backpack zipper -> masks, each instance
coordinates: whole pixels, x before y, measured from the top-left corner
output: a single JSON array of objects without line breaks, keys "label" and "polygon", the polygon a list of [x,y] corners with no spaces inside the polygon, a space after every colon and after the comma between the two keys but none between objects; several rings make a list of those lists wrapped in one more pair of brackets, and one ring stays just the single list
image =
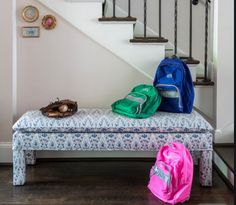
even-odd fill
[{"label": "backpack zipper", "polygon": [[167,184],[168,190],[169,192],[171,189],[171,174],[169,166],[163,162],[162,162],[164,165],[168,170],[168,174],[166,174],[156,165],[155,164],[152,168],[152,171],[151,176],[155,175],[159,177],[161,179]]},{"label": "backpack zipper", "polygon": [[183,108],[181,94],[180,96],[180,92],[177,86],[168,84],[157,84],[156,87],[163,87],[164,86],[175,87],[178,93],[179,97],[179,108]]},{"label": "backpack zipper", "polygon": [[143,104],[147,101],[147,96],[141,93],[137,92],[133,92],[131,93],[136,93],[145,97],[144,98],[143,100],[141,97],[135,97],[129,94],[126,96],[126,99],[128,99],[132,101],[134,101],[140,103],[138,107],[137,108],[136,114],[140,114],[141,113]]}]

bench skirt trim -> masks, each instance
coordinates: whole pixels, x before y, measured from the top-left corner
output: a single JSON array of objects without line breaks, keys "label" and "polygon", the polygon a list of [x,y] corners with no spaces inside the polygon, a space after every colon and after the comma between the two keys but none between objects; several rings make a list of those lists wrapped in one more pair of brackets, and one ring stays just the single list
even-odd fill
[{"label": "bench skirt trim", "polygon": [[159,150],[161,146],[168,142],[172,142],[174,141],[182,143],[191,151],[202,150],[213,150],[213,133],[29,133],[15,132],[13,136],[13,150],[21,150],[19,149],[28,150],[73,150],[96,151],[112,151],[118,150],[141,151],[154,151]]}]

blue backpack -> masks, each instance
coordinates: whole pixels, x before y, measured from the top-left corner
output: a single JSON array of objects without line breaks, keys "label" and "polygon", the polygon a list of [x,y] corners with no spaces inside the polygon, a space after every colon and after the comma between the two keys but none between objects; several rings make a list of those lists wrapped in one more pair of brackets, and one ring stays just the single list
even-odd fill
[{"label": "blue backpack", "polygon": [[162,60],[157,69],[154,81],[154,85],[158,90],[162,97],[162,101],[160,106],[159,106],[158,110],[177,113],[191,113],[192,111],[194,99],[194,87],[192,79],[191,74],[187,65],[181,60],[175,57],[173,58],[166,58]]}]

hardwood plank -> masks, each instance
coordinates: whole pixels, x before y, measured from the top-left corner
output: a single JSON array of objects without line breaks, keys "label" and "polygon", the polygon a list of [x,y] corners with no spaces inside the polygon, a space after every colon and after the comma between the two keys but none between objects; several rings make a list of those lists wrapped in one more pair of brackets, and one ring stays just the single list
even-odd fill
[{"label": "hardwood plank", "polygon": [[230,182],[224,175],[215,163],[213,161],[213,166],[215,170],[216,170],[219,175],[231,190],[234,191],[234,187],[233,186]]},{"label": "hardwood plank", "polygon": [[[149,171],[155,160],[148,162],[139,161],[123,161],[88,162],[84,161],[80,162],[55,162],[51,161],[45,162],[39,162],[34,166],[27,167],[27,182],[24,186],[12,187],[12,166],[0,166],[0,205],[7,204],[43,205],[47,204],[54,205],[73,205],[77,204],[82,205],[131,205],[158,205],[165,204],[152,195],[146,187],[149,179]],[[187,204],[195,205],[200,204],[234,204],[232,192],[224,183],[216,172],[212,173],[214,179],[212,188],[200,187],[198,179],[198,171],[195,171],[191,197]]]}]

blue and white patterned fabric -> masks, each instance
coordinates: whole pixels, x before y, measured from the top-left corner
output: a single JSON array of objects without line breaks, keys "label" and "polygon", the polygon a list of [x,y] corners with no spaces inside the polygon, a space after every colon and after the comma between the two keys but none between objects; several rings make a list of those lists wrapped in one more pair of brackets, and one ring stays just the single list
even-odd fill
[{"label": "blue and white patterned fabric", "polygon": [[183,143],[190,150],[194,151],[209,150],[213,149],[212,145],[213,137],[212,133],[144,133],[25,133],[16,131],[13,136],[13,150],[25,149],[28,150],[74,150],[105,151],[103,150],[111,151],[115,150],[132,151],[155,151],[159,150],[161,146],[168,142],[174,142],[172,141]]},{"label": "blue and white patterned fabric", "polygon": [[30,111],[24,114],[13,126],[13,130],[17,131],[26,132],[63,132],[63,133],[67,132],[72,133],[76,132],[95,133],[101,132],[104,133],[109,132],[132,133],[130,132],[139,133],[176,133],[180,132],[189,133],[199,133],[212,132],[213,128],[198,112],[194,111],[190,114],[169,113],[165,112],[158,112],[153,116],[149,118],[145,119],[137,119],[129,118],[113,113],[111,109],[79,109],[77,113],[71,117],[59,119],[44,117],[40,111]]},{"label": "blue and white patterned fabric", "polygon": [[190,114],[176,114],[172,113],[158,112],[153,116],[147,119],[134,119],[123,117],[114,113],[109,109],[79,109],[77,113],[70,117],[61,119],[49,118],[42,115],[40,111],[30,111],[23,115],[13,126],[14,131],[13,138],[13,185],[23,185],[26,180],[26,164],[35,164],[36,160],[35,150],[55,150],[59,151],[74,150],[105,151],[119,150],[122,151],[158,151],[165,143],[174,141],[182,143],[190,150],[195,160],[200,159],[199,164],[199,171],[200,183],[204,186],[212,186],[212,161],[213,139],[213,129],[209,123],[199,114],[195,110]]}]

